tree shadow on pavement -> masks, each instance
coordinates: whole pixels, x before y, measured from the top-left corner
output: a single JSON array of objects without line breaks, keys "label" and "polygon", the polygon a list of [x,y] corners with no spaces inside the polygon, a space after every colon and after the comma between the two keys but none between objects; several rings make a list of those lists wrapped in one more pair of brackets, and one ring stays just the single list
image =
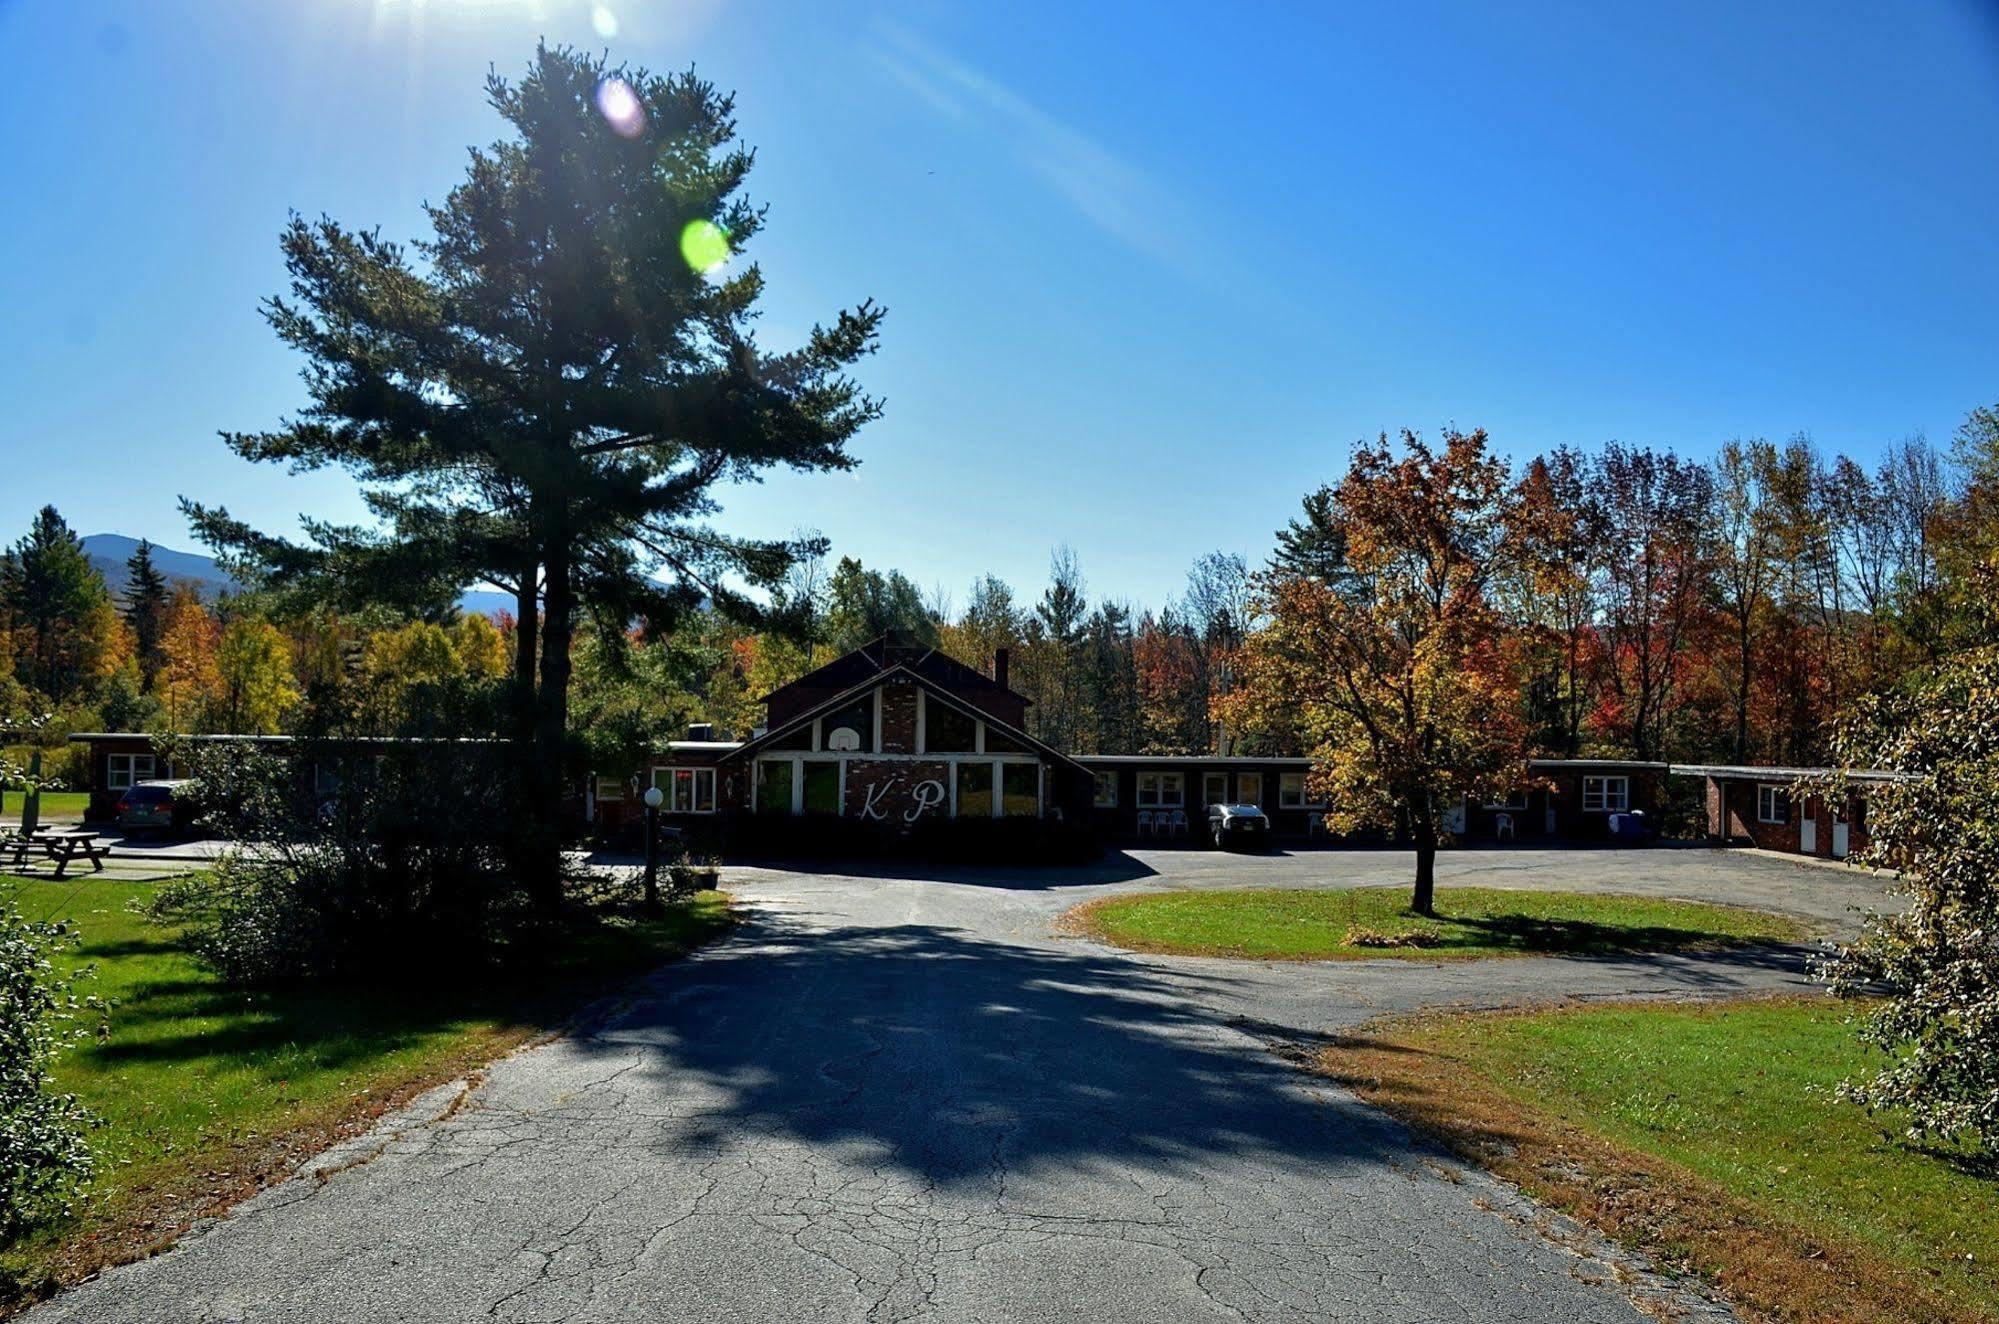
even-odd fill
[{"label": "tree shadow on pavement", "polygon": [[1225,992],[1228,975],[1165,977],[1129,960],[1076,945],[1011,945],[928,924],[815,930],[791,917],[760,916],[728,943],[660,973],[630,1008],[573,1042],[586,1053],[643,1057],[619,1086],[646,1116],[668,1116],[659,1141],[681,1149],[727,1148],[750,1136],[838,1152],[860,1145],[866,1166],[897,1169],[936,1187],[1089,1167],[1130,1173],[1185,1165],[1215,1172],[1216,1159],[1338,1167],[1410,1157],[1400,1127],[1288,1065],[1187,995]]}]

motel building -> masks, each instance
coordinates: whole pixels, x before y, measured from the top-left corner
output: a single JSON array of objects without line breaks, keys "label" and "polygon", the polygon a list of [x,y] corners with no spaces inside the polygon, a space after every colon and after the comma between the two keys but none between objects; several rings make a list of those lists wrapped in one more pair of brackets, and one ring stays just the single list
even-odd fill
[{"label": "motel building", "polygon": [[[936,820],[1042,819],[1084,825],[1105,842],[1207,844],[1209,805],[1252,805],[1264,810],[1273,840],[1298,844],[1332,840],[1324,804],[1314,803],[1307,789],[1309,759],[1282,756],[1070,755],[1025,731],[1028,699],[1009,688],[1007,651],[995,655],[991,677],[933,648],[885,635],[764,696],[766,723],[747,741],[718,740],[704,727],[657,748],[641,776],[592,776],[580,786],[571,807],[584,826],[616,830],[640,817],[643,785],[661,788],[665,820],[694,836],[744,815],[839,818],[894,833]],[[1519,789],[1498,803],[1457,805],[1444,816],[1451,834],[1466,845],[1636,842],[1629,815],[1657,816],[1671,776],[1706,779],[1706,837],[1712,842],[1839,859],[1866,846],[1866,787],[1894,777],[1882,772],[1852,773],[1856,790],[1839,805],[1800,791],[1825,769],[1677,765],[1628,759],[1529,759]],[[135,783],[177,774],[145,732],[99,732],[71,736],[89,749],[90,819],[112,819],[122,793]],[[338,787],[345,762],[377,756],[398,741],[360,739],[315,743],[301,782],[318,790]],[[250,743],[277,753],[292,747],[292,737],[209,735],[183,740]],[[1389,839],[1386,833],[1339,839],[1353,845]]]},{"label": "motel building", "polygon": [[[886,635],[763,697],[767,721],[749,741],[717,741],[703,727],[663,746],[645,778],[663,791],[667,819],[693,831],[708,817],[743,813],[839,816],[896,829],[931,819],[1037,817],[1089,823],[1106,840],[1205,842],[1210,804],[1253,804],[1265,811],[1274,838],[1303,842],[1328,837],[1325,804],[1314,803],[1307,790],[1308,758],[1278,756],[1070,755],[1025,732],[1027,699],[1008,687],[1008,653],[999,650],[990,676],[937,650]],[[1663,793],[1667,764],[1610,760],[1533,760],[1521,791],[1502,804],[1465,806],[1451,814],[1453,830],[1469,841],[1609,840],[1614,815],[1655,809]],[[616,827],[638,815],[640,778],[593,778],[584,815],[592,822]]]}]

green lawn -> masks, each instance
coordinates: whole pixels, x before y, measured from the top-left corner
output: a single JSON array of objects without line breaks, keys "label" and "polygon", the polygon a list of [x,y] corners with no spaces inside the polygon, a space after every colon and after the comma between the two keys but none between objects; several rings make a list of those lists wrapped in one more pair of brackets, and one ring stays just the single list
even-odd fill
[{"label": "green lawn", "polygon": [[1091,902],[1071,913],[1073,925],[1115,945],[1156,952],[1285,960],[1454,957],[1685,949],[1798,939],[1806,930],[1794,920],[1739,908],[1634,896],[1470,888],[1438,889],[1433,919],[1410,912],[1408,888],[1352,890],[1235,890],[1140,894]]},{"label": "green lawn", "polygon": [[[80,791],[44,791],[40,798],[40,817],[43,822],[79,821],[83,818],[89,799],[88,793]],[[0,800],[0,827],[14,827],[20,824],[24,803],[24,793],[9,790]]]},{"label": "green lawn", "polygon": [[68,915],[80,924],[85,943],[64,964],[95,963],[97,974],[84,988],[112,1001],[109,1039],[63,1058],[56,1084],[81,1096],[106,1122],[92,1137],[101,1175],[86,1213],[0,1253],[0,1268],[33,1282],[53,1273],[65,1278],[131,1255],[219,1193],[242,1193],[291,1158],[311,1153],[340,1128],[425,1085],[447,1080],[533,1037],[611,983],[716,935],[730,922],[726,895],[706,892],[655,922],[602,922],[577,939],[553,972],[485,993],[454,987],[397,993],[348,988],[247,991],[225,987],[172,944],[171,935],[125,908],[150,885],[74,880],[3,880],[30,919]]},{"label": "green lawn", "polygon": [[1479,1073],[1522,1102],[1628,1147],[1665,1159],[1817,1237],[1851,1238],[1953,1301],[1999,1316],[1999,1173],[1957,1157],[1916,1148],[1899,1139],[1897,1122],[1836,1101],[1829,1093],[1838,1081],[1870,1065],[1843,1004],[1814,1000],[1734,1003],[1722,1007],[1630,1006],[1491,1017],[1446,1018],[1423,1024],[1407,1042]]}]

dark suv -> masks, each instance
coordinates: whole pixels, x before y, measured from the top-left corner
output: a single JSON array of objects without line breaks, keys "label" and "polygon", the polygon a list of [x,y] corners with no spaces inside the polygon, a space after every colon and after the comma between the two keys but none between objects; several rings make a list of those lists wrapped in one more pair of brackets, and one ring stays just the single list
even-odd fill
[{"label": "dark suv", "polygon": [[188,795],[192,782],[185,780],[157,780],[136,783],[121,794],[116,806],[116,824],[128,833],[155,832],[165,835],[183,835],[191,828],[192,810]]},{"label": "dark suv", "polygon": [[1222,849],[1241,848],[1260,850],[1267,847],[1270,835],[1270,822],[1261,807],[1251,804],[1211,804],[1208,809],[1208,824],[1210,836],[1215,846]]}]

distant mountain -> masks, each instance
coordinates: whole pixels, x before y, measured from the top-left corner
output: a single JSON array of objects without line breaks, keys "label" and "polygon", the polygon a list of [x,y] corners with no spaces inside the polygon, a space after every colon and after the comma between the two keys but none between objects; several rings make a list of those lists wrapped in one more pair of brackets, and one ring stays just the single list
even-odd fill
[{"label": "distant mountain", "polygon": [[[152,552],[155,567],[172,583],[183,581],[192,583],[204,598],[211,599],[238,586],[209,556],[165,548],[155,543]],[[128,579],[127,562],[138,546],[139,539],[119,534],[101,533],[82,538],[84,550],[116,595],[122,595]],[[490,615],[515,609],[514,596],[495,590],[471,590],[460,596],[460,610]]]},{"label": "distant mountain", "polygon": [[[237,588],[234,581],[217,567],[212,558],[195,553],[177,551],[154,544],[152,554],[155,567],[172,583],[183,581],[192,582],[206,599]],[[119,534],[101,533],[83,537],[82,542],[85,551],[114,593],[122,596],[128,579],[127,563],[141,540]]]}]

